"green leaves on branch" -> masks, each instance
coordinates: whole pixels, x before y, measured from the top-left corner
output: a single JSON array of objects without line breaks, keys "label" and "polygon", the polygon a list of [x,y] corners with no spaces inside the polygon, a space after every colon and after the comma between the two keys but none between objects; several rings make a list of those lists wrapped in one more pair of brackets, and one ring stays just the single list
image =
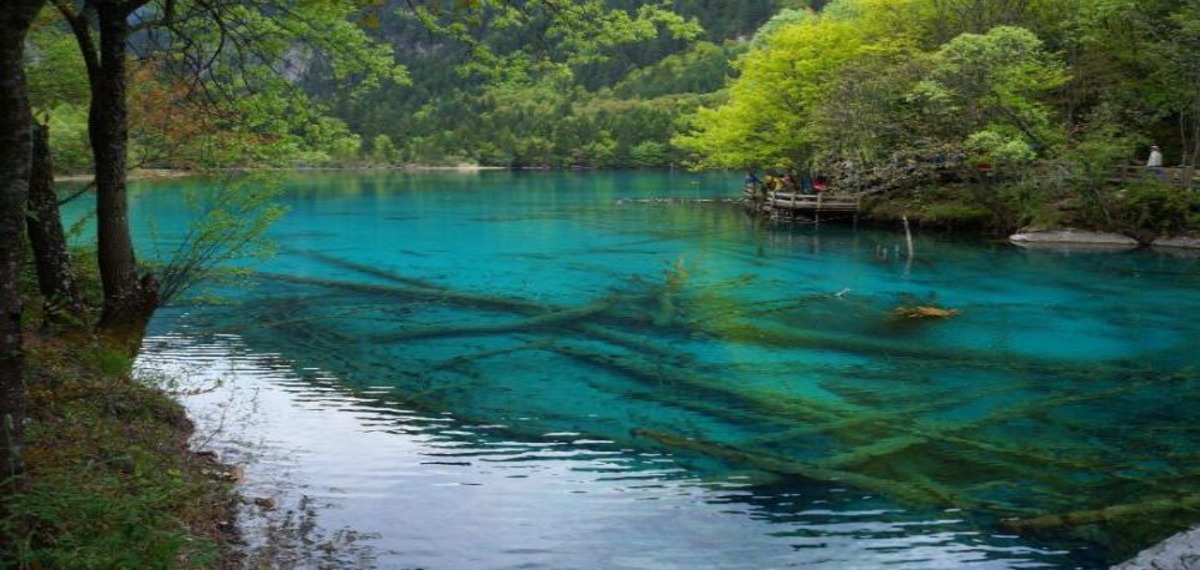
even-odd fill
[{"label": "green leaves on branch", "polygon": [[[1043,49],[1041,40],[1026,29],[1000,25],[985,34],[962,34],[943,46],[933,57],[934,63],[927,80],[920,88],[928,95],[921,100],[926,104],[925,114],[933,116],[951,116],[955,123],[977,139],[977,144],[995,148],[1002,154],[1012,154],[1011,149],[1002,152],[996,144],[1007,145],[1022,138],[1027,146],[1042,147],[1061,140],[1054,131],[1052,112],[1038,97],[1065,84],[1068,77],[1063,64]],[[997,138],[1007,139],[1002,144]]]},{"label": "green leaves on branch", "polygon": [[227,178],[219,184],[189,191],[185,196],[192,218],[184,235],[179,237],[175,249],[169,252],[158,252],[159,293],[163,303],[169,303],[199,283],[221,278],[241,275],[253,265],[273,255],[275,243],[265,237],[267,230],[284,215],[285,209],[274,201],[279,193],[279,182],[267,175]]},{"label": "green leaves on branch", "polygon": [[[874,0],[856,0],[831,6],[830,15],[782,15],[755,38],[760,44],[740,60],[741,75],[730,83],[728,103],[696,114],[692,132],[676,138],[675,143],[696,153],[700,166],[733,168],[814,166],[839,157],[875,162],[922,149],[952,147],[973,149],[995,160],[1028,160],[1042,149],[1062,144],[1065,135],[1045,97],[1065,85],[1069,78],[1063,63],[1031,32],[1020,27],[998,26],[983,34],[962,33],[934,51],[922,51],[910,29],[891,29],[882,24],[891,20],[890,8]],[[909,0],[905,4],[917,8],[921,1]]]},{"label": "green leaves on branch", "polygon": [[674,143],[699,155],[701,166],[735,168],[748,166],[783,167],[807,162],[818,152],[823,140],[814,128],[815,113],[832,86],[831,81],[848,62],[852,61],[864,44],[865,39],[852,23],[815,18],[801,23],[783,27],[768,36],[765,48],[750,51],[738,63],[742,75],[729,86],[729,102],[719,108],[700,109],[695,117],[694,132],[674,138]]}]

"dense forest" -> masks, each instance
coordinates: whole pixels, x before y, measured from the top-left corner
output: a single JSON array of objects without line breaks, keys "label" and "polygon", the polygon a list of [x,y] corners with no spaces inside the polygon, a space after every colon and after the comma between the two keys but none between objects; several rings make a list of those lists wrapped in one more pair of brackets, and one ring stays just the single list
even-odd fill
[{"label": "dense forest", "polygon": [[[227,96],[228,82],[198,86],[185,65],[166,59],[153,33],[132,36],[134,49],[145,54],[133,64],[131,143],[136,163],[154,167],[201,168],[240,166],[326,166],[418,164],[434,165],[477,164],[496,166],[661,166],[681,163],[685,157],[669,142],[699,105],[716,100],[731,72],[731,62],[746,49],[748,38],[785,3],[794,10],[799,4],[772,0],[729,2],[693,0],[672,3],[677,18],[660,18],[611,41],[592,39],[594,45],[565,44],[544,18],[524,18],[502,24],[502,15],[485,14],[468,28],[457,13],[433,15],[410,11],[406,2],[393,1],[360,13],[357,21],[365,35],[349,42],[366,60],[352,67],[346,53],[339,58],[305,48],[250,55],[287,80],[268,83],[256,70],[257,92]],[[33,104],[50,120],[59,169],[70,173],[89,169],[84,65],[74,48],[69,28],[53,11],[45,11],[31,34],[31,93]],[[622,13],[636,13],[643,2],[611,2]],[[395,70],[384,70],[383,54],[394,54]]]},{"label": "dense forest", "polygon": [[[442,164],[470,163],[497,166],[558,166],[619,167],[680,165],[687,157],[669,142],[686,125],[686,118],[703,104],[714,104],[732,71],[731,62],[744,52],[755,31],[784,5],[796,9],[797,3],[778,0],[745,0],[734,2],[680,0],[670,6],[676,13],[700,25],[685,35],[661,34],[643,41],[622,44],[586,60],[534,71],[520,64],[509,69],[487,69],[469,65],[469,44],[442,37],[430,37],[412,18],[388,20],[372,34],[393,47],[402,58],[412,78],[411,87],[376,90],[361,98],[333,103],[333,112],[364,138],[364,157],[375,162]],[[517,30],[486,33],[478,40],[502,49],[542,50],[538,26],[525,26]],[[634,9],[639,2],[614,2],[615,8]]]},{"label": "dense forest", "polygon": [[[529,17],[501,25],[499,17],[484,15],[467,26],[453,16],[411,12],[401,1],[375,7],[356,22],[365,35],[347,43],[365,55],[357,65],[296,45],[257,56],[283,77],[270,88],[226,98],[197,88],[157,47],[153,33],[130,37],[135,50],[144,53],[132,66],[132,146],[137,165],[172,167],[470,164],[523,167],[626,167],[686,165],[726,168],[832,168],[847,161],[861,168],[908,158],[969,154],[994,166],[1052,159],[1062,176],[1094,178],[1113,165],[1135,159],[1153,143],[1162,144],[1169,163],[1192,165],[1200,151],[1197,8],[1186,3],[1103,0],[839,0],[828,5],[789,0],[676,1],[669,6],[680,19],[650,21],[640,35],[577,51],[547,32],[547,21]],[[47,10],[32,32],[30,77],[33,103],[50,122],[59,170],[88,170],[85,71],[66,25]],[[610,2],[611,7],[635,12],[641,2]]]},{"label": "dense forest", "polygon": [[1124,232],[1144,240],[1150,235],[1178,233],[1194,227],[1200,204],[1191,196],[1145,180],[1115,190],[1109,183],[1122,165],[1145,164],[1152,145],[1160,145],[1168,166],[1180,164],[1182,184],[1192,186],[1192,170],[1200,151],[1200,8],[1194,3],[1087,0],[901,1],[842,0],[779,27],[734,63],[738,76],[728,83],[725,103],[698,110],[687,133],[671,140],[706,167],[758,167],[825,174],[850,187],[894,188],[874,211],[914,211],[955,224],[969,222],[1005,232],[1026,225],[1081,225]]}]

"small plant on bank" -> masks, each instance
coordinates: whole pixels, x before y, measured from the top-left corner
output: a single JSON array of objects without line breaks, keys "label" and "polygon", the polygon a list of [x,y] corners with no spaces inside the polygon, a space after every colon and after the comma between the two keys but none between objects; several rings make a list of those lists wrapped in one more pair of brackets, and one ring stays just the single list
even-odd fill
[{"label": "small plant on bank", "polygon": [[165,304],[181,296],[198,283],[239,276],[245,271],[233,265],[239,263],[245,265],[273,256],[275,246],[265,235],[268,229],[284,215],[285,209],[274,201],[280,192],[278,179],[267,176],[228,178],[209,191],[188,193],[186,200],[195,217],[173,251],[159,251],[157,257],[162,261],[155,271],[159,276],[159,299]]}]

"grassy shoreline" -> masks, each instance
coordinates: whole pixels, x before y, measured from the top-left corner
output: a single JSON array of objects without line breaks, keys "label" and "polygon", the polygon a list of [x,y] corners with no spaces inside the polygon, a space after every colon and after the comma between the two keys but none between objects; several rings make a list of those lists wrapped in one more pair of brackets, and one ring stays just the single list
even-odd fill
[{"label": "grassy shoreline", "polygon": [[132,359],[93,337],[77,338],[28,334],[26,364],[30,416],[27,426],[27,472],[22,493],[8,499],[15,517],[3,529],[13,541],[15,559],[0,566],[6,568],[236,568],[239,562],[232,546],[238,539],[235,517],[239,500],[229,468],[220,464],[212,454],[194,452],[187,443],[194,429],[182,406],[164,389],[138,383],[129,372]]},{"label": "grassy shoreline", "polygon": [[[18,493],[4,498],[10,519],[0,521],[0,543],[9,551],[0,556],[0,569],[201,568],[240,568],[239,533],[235,518],[242,500],[235,486],[232,468],[220,463],[214,454],[195,451],[188,443],[196,428],[167,385],[170,379],[145,381],[133,374],[134,357],[127,346],[108,343],[87,326],[97,315],[75,315],[71,324],[43,325],[42,305],[30,264],[25,277],[24,377],[28,399],[25,450],[27,468]],[[76,275],[91,307],[99,306],[99,273],[88,252],[75,252]]]}]

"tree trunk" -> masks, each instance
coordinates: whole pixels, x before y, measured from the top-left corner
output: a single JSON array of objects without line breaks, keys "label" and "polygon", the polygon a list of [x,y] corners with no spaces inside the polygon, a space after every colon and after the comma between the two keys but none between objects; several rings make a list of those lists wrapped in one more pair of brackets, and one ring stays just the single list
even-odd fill
[{"label": "tree trunk", "polygon": [[[0,518],[7,518],[7,498],[19,487],[24,468],[23,440],[26,411],[26,392],[24,383],[21,322],[22,302],[19,286],[22,261],[26,203],[30,176],[31,147],[30,130],[31,121],[23,66],[25,37],[44,0],[10,0],[0,12]],[[0,533],[0,559],[8,550],[7,533]]]},{"label": "tree trunk", "polygon": [[35,258],[39,290],[44,301],[46,323],[63,323],[83,316],[85,307],[72,266],[62,226],[58,202],[54,189],[53,164],[49,146],[49,126],[35,124],[33,130],[33,147],[32,170],[29,189],[27,227],[31,248]]},{"label": "tree trunk", "polygon": [[92,99],[89,114],[89,134],[94,156],[97,199],[98,261],[104,293],[104,301],[100,329],[123,336],[139,335],[158,303],[157,284],[151,275],[140,276],[131,238],[126,189],[128,134],[127,70],[126,43],[131,30],[128,21],[130,8],[119,2],[95,2],[99,31],[99,64],[91,80]]}]

